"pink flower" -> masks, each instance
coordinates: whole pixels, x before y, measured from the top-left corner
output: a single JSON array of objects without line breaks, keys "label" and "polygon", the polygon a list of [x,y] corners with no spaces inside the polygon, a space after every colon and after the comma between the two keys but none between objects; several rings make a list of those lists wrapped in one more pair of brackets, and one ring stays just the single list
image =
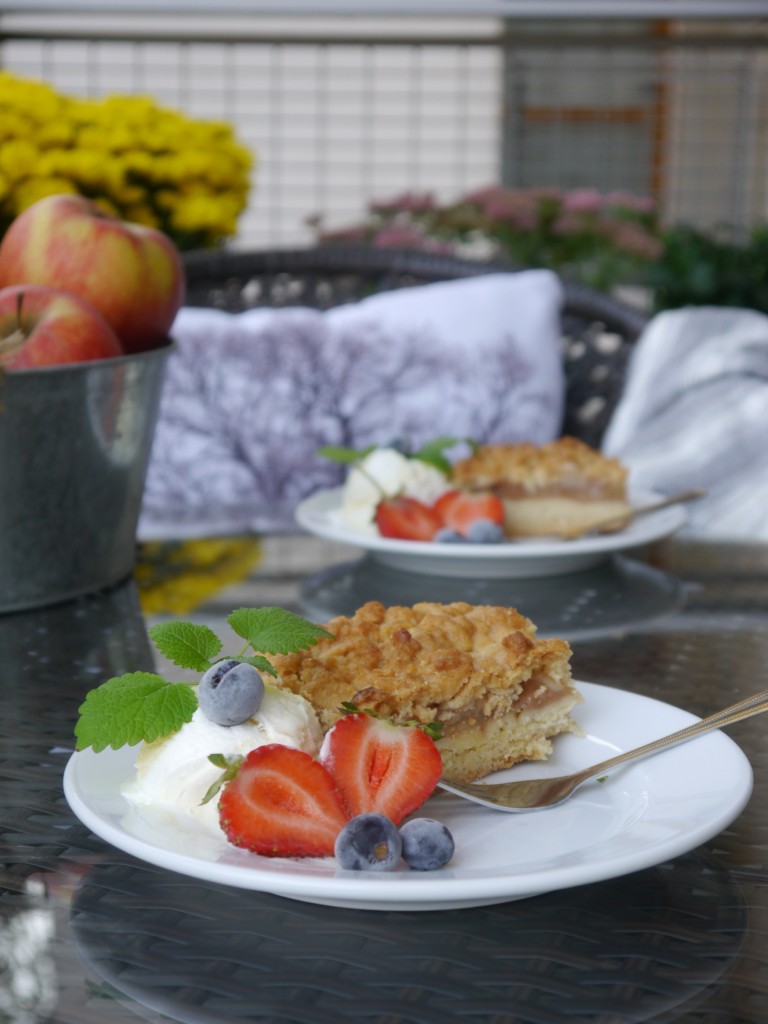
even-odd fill
[{"label": "pink flower", "polygon": [[551,228],[553,234],[560,237],[568,237],[584,233],[585,229],[585,225],[582,219],[576,214],[572,212],[567,212],[562,214],[553,221]]},{"label": "pink flower", "polygon": [[359,244],[367,241],[367,232],[365,228],[361,226],[353,227],[320,233],[317,240],[321,243]]},{"label": "pink flower", "polygon": [[603,233],[619,250],[646,260],[653,260],[659,257],[662,251],[662,243],[639,224],[628,221],[615,221],[603,224]]},{"label": "pink flower", "polygon": [[630,193],[618,191],[615,191],[608,194],[605,198],[605,205],[609,207],[618,207],[634,211],[640,213],[649,213],[654,211],[656,205],[654,200],[649,197],[636,196]]},{"label": "pink flower", "polygon": [[430,211],[435,208],[435,202],[431,193],[406,192],[389,200],[371,202],[368,209],[373,213],[386,214],[407,213],[416,214]]},{"label": "pink flower", "polygon": [[505,193],[506,190],[501,186],[497,185],[489,185],[469,192],[462,196],[458,201],[459,204],[468,204],[484,206],[488,202]]},{"label": "pink flower", "polygon": [[565,194],[563,198],[563,205],[564,209],[574,212],[598,212],[603,208],[604,202],[603,197],[600,192],[595,189],[588,189],[584,188],[574,190]]}]

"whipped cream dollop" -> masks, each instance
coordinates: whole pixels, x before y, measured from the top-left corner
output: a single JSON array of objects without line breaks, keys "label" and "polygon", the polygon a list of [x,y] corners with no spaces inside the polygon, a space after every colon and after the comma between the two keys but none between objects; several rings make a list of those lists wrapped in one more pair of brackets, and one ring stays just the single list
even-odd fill
[{"label": "whipped cream dollop", "polygon": [[419,459],[409,458],[393,448],[375,448],[358,465],[351,468],[343,487],[340,507],[333,514],[333,518],[347,526],[370,533],[376,533],[375,513],[378,503],[384,498],[391,498],[397,495],[412,497],[427,504],[431,504],[448,489],[447,478],[439,469]]},{"label": "whipped cream dollop", "polygon": [[169,736],[141,745],[136,758],[136,777],[122,785],[122,795],[135,806],[187,812],[212,831],[221,834],[218,819],[218,800],[216,796],[205,804],[200,803],[210,787],[223,772],[208,761],[209,754],[243,755],[264,744],[277,743],[296,748],[316,757],[322,742],[322,730],[312,707],[304,698],[266,683],[264,697],[258,713],[241,725],[226,727],[211,722],[198,707],[190,722]]}]

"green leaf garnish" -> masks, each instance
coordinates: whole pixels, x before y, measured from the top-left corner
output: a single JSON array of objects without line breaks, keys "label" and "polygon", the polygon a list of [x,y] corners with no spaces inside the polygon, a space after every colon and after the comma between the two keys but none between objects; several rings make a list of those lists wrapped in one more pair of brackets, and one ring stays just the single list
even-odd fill
[{"label": "green leaf garnish", "polygon": [[197,697],[188,683],[169,683],[157,674],[143,672],[134,672],[115,677],[88,693],[84,702],[79,709],[80,716],[75,729],[78,751],[91,746],[96,753],[108,746],[116,749],[126,744],[133,745],[145,740],[150,742],[177,730],[191,719],[197,706]]},{"label": "green leaf garnish", "polygon": [[375,445],[370,445],[360,449],[338,446],[325,446],[318,449],[318,454],[334,462],[345,464],[353,464],[362,460],[379,446]]},{"label": "green leaf garnish", "polygon": [[[91,746],[97,753],[108,746],[117,749],[123,745],[155,740],[175,732],[191,719],[198,705],[195,685],[188,683],[172,683],[153,673],[135,672],[111,679],[89,692],[79,710],[80,716],[75,728],[78,751]],[[234,660],[251,664],[260,672],[275,677],[279,675],[270,661],[259,652],[286,654],[307,648],[322,638],[332,638],[332,634],[295,614],[277,607],[266,607],[258,609],[239,608],[226,619],[237,634],[247,641],[242,650],[230,657]],[[185,622],[169,622],[150,627],[149,634],[162,654],[180,667],[204,673],[218,660],[223,645],[217,635],[207,626]],[[254,654],[246,654],[248,647],[253,647]]]},{"label": "green leaf garnish", "polygon": [[250,664],[260,672],[266,673],[276,678],[278,673],[272,664],[265,657],[258,655],[238,657],[236,660]]},{"label": "green leaf garnish", "polygon": [[225,784],[235,778],[241,764],[244,759],[242,755],[225,755],[216,753],[208,756],[208,760],[215,766],[222,769],[222,773],[219,777],[209,788],[201,801],[201,805],[207,803],[214,798]]},{"label": "green leaf garnish", "polygon": [[412,454],[412,458],[417,459],[432,466],[448,476],[452,470],[452,465],[445,455],[445,450],[463,442],[468,444],[475,449],[478,445],[471,438],[439,437],[428,442]]},{"label": "green leaf garnish", "polygon": [[324,629],[282,608],[268,606],[258,609],[241,608],[234,611],[227,617],[227,621],[234,631],[256,650],[272,654],[285,654],[308,648],[322,638],[332,638],[331,634]]},{"label": "green leaf garnish", "polygon": [[364,714],[376,719],[388,722],[393,725],[417,728],[424,732],[435,742],[442,737],[442,723],[438,721],[427,723],[422,723],[414,719],[405,721],[396,721],[389,716],[381,714],[371,709],[358,707],[354,702],[342,701],[338,709],[343,715]]},{"label": "green leaf garnish", "polygon": [[220,640],[209,627],[185,622],[169,622],[155,625],[149,629],[149,635],[161,653],[172,662],[180,667],[204,672],[210,665],[213,658],[220,652],[222,645]]}]

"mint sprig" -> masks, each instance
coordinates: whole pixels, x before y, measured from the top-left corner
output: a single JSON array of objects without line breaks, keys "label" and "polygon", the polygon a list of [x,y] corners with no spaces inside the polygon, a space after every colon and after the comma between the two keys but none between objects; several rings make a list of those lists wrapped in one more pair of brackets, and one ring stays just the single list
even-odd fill
[{"label": "mint sprig", "polygon": [[[154,673],[134,672],[110,679],[89,693],[79,709],[79,718],[75,728],[78,751],[91,746],[97,753],[108,746],[114,749],[160,738],[171,734],[190,721],[198,705],[195,685],[183,682],[170,682]],[[278,673],[265,654],[286,654],[309,648],[323,638],[333,638],[328,631],[282,608],[268,606],[258,609],[240,608],[229,614],[227,621],[235,633],[247,643],[234,655],[222,655],[222,642],[213,630],[204,625],[185,622],[171,622],[154,625],[147,632],[165,658],[182,668],[194,670],[202,674],[223,658],[250,663],[260,672],[276,677]]]},{"label": "mint sprig", "polygon": [[379,445],[370,445],[359,449],[355,449],[350,447],[336,446],[323,446],[318,449],[318,454],[331,461],[343,464],[351,465],[363,460],[368,455],[376,449]]},{"label": "mint sprig", "polygon": [[256,651],[272,654],[285,654],[308,648],[322,638],[332,638],[331,634],[326,630],[293,613],[278,607],[267,606],[257,609],[240,608],[234,611],[228,616],[227,621],[233,630],[241,637]]},{"label": "mint sprig", "polygon": [[471,446],[473,450],[477,448],[477,443],[470,438],[440,437],[428,442],[419,449],[413,452],[411,457],[426,463],[441,471],[444,475],[449,476],[452,470],[452,464],[446,456],[445,451],[463,442]]},{"label": "mint sprig", "polygon": [[169,660],[180,667],[204,672],[210,665],[212,660],[220,651],[222,647],[221,641],[209,627],[182,621],[157,624],[148,630],[149,635],[160,652]]},{"label": "mint sprig", "polygon": [[206,804],[214,798],[225,784],[235,778],[244,759],[243,755],[225,755],[217,753],[208,756],[208,761],[222,770],[220,775],[211,785],[202,799],[200,804]]},{"label": "mint sprig", "polygon": [[397,721],[388,716],[367,708],[362,708],[353,702],[347,701],[342,701],[338,709],[342,715],[364,714],[376,719],[384,721],[397,726],[418,728],[435,741],[439,740],[442,736],[442,723],[437,720],[427,723],[422,723],[415,719],[403,721]]},{"label": "mint sprig", "polygon": [[[470,438],[445,437],[436,438],[427,442],[417,450],[407,452],[407,457],[421,461],[430,465],[437,469],[448,477],[452,470],[452,464],[445,454],[446,450],[463,443],[469,445],[473,451],[477,449],[478,443]],[[338,446],[326,446],[318,449],[318,454],[332,461],[347,465],[358,465],[375,449],[383,446],[377,445],[371,445],[360,449]]]},{"label": "mint sprig", "polygon": [[75,728],[78,750],[91,746],[97,753],[108,746],[116,749],[126,744],[132,745],[144,740],[150,742],[175,731],[191,719],[197,705],[196,695],[188,685],[169,683],[159,675],[145,672],[135,672],[112,678],[88,694],[79,709],[80,716]]}]

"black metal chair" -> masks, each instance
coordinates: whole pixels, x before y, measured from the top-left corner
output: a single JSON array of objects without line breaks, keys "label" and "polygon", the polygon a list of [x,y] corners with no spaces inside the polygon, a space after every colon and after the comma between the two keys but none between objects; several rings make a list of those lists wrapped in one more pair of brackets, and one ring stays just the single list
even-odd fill
[{"label": "black metal chair", "polygon": [[[321,309],[357,300],[375,292],[514,269],[506,265],[467,260],[421,252],[345,246],[322,246],[314,248],[249,252],[227,251],[201,251],[186,253],[187,304],[236,312],[259,306],[307,306]],[[562,431],[597,447],[622,391],[627,361],[633,344],[647,320],[640,314],[607,296],[564,280],[565,298],[562,313],[563,356],[567,385],[565,414]]]}]

